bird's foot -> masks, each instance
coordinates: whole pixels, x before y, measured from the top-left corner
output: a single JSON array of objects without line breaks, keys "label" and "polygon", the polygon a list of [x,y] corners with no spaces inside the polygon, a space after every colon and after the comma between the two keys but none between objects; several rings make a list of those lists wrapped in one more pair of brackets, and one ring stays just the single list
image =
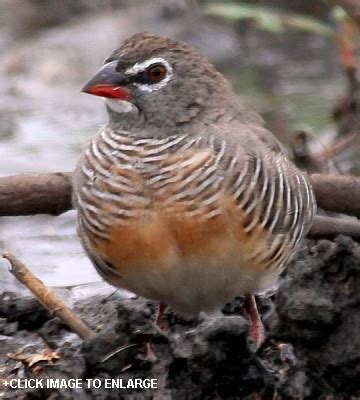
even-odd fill
[{"label": "bird's foot", "polygon": [[151,362],[155,362],[157,359],[155,351],[155,345],[150,341],[146,343],[145,344],[145,350],[144,354],[142,358],[143,360]]},{"label": "bird's foot", "polygon": [[160,302],[159,306],[155,320],[155,324],[162,332],[166,332],[168,329],[164,319],[165,315],[165,311],[167,307],[164,303]]},{"label": "bird's foot", "polygon": [[[146,361],[153,362],[157,360],[156,354],[156,350],[155,345],[152,341],[151,336],[143,335],[139,332],[138,332],[145,346],[143,352],[140,356],[141,359]],[[160,303],[156,316],[154,323],[155,325],[162,333],[166,333],[168,328],[164,320],[165,315],[165,311],[167,307],[164,303]]]}]

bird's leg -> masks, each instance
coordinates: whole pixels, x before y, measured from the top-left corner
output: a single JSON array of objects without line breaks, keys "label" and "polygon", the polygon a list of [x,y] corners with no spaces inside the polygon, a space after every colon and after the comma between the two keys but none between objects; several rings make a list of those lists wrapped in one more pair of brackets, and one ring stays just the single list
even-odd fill
[{"label": "bird's leg", "polygon": [[[164,314],[167,307],[164,303],[160,302],[157,312],[155,320],[155,324],[162,332],[166,332],[166,328],[164,320]],[[145,350],[144,359],[148,361],[152,361],[156,360],[155,347],[153,343],[152,343],[150,338],[145,344]]]},{"label": "bird's leg", "polygon": [[255,342],[258,348],[261,346],[265,339],[265,331],[264,326],[262,322],[261,317],[258,311],[255,296],[252,294],[250,294],[245,296],[245,305],[244,307],[246,315],[249,321],[249,329],[248,334],[251,339]]},{"label": "bird's leg", "polygon": [[162,331],[166,331],[166,328],[164,320],[164,314],[167,307],[164,303],[160,302],[156,317],[155,321],[155,325]]}]

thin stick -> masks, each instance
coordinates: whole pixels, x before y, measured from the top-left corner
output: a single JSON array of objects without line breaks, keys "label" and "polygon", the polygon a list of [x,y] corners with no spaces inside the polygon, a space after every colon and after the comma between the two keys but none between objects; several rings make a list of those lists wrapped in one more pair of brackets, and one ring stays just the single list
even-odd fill
[{"label": "thin stick", "polygon": [[2,257],[6,259],[10,262],[11,266],[10,272],[33,293],[42,305],[54,315],[62,320],[69,328],[83,339],[94,336],[95,334],[82,320],[73,313],[63,301],[57,296],[53,290],[48,287],[40,280],[18,259],[13,255],[9,253],[4,253]]},{"label": "thin stick", "polygon": [[353,145],[355,141],[359,138],[359,134],[360,133],[356,132],[352,134],[350,134],[334,143],[331,147],[327,148],[326,148],[320,153],[315,156],[321,161],[318,162],[325,162],[334,157],[338,154],[343,151],[351,145]]}]

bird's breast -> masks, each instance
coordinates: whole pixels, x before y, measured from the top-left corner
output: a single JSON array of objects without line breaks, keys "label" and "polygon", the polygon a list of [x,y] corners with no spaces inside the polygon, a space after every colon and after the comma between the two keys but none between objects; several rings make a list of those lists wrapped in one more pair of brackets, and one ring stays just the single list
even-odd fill
[{"label": "bird's breast", "polygon": [[286,160],[282,158],[249,155],[245,153],[243,158],[237,155],[227,156],[229,147],[223,142],[197,146],[198,138],[179,136],[156,140],[116,137],[111,131],[92,141],[76,171],[75,192],[79,218],[79,229],[84,246],[92,258],[102,261],[95,264],[105,278],[116,286],[125,288],[145,297],[161,300],[184,312],[196,303],[199,310],[216,308],[236,295],[262,291],[273,285],[286,262],[293,254],[306,227],[302,220],[311,199],[304,177],[289,169],[285,175]]}]

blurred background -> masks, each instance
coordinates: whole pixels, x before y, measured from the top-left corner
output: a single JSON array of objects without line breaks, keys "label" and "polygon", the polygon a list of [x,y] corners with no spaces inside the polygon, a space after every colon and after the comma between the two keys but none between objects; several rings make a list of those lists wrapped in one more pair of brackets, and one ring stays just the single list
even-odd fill
[{"label": "blurred background", "polygon": [[[256,110],[264,117],[266,124],[288,147],[294,160],[309,171],[326,171],[358,174],[360,148],[356,134],[360,127],[359,103],[360,99],[356,60],[359,38],[356,20],[360,15],[358,0],[331,1],[321,0],[256,0],[250,1],[202,0],[0,0],[0,176],[30,172],[71,171],[74,167],[81,148],[107,119],[102,99],[80,93],[81,88],[99,68],[107,56],[128,36],[138,31],[148,31],[185,40],[197,48],[229,78],[245,104]],[[14,252],[47,284],[60,289],[71,298],[99,291],[112,291],[110,287],[104,283],[84,256],[75,232],[75,215],[72,211],[58,217],[44,216],[0,218],[0,252],[7,250]],[[7,271],[6,262],[0,261],[0,290],[24,290]]]}]

